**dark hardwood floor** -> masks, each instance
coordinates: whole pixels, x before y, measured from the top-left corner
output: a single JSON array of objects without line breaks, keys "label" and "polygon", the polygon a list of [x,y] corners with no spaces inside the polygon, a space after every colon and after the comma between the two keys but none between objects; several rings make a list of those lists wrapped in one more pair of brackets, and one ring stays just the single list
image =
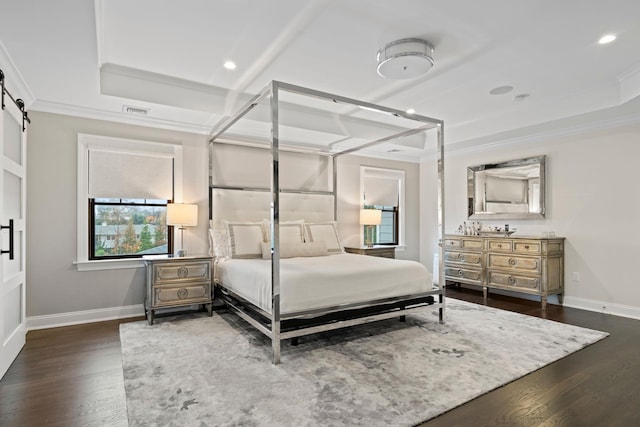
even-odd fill
[{"label": "dark hardwood floor", "polygon": [[[492,294],[485,304],[490,306],[609,332],[608,338],[463,405],[428,422],[424,426],[639,426],[640,422],[640,321],[551,305],[544,315],[537,302]],[[126,426],[127,422],[120,353],[119,323],[141,320],[137,318],[28,332],[26,345],[0,383],[0,426]],[[476,290],[448,288],[448,297],[484,304],[482,294]]]}]

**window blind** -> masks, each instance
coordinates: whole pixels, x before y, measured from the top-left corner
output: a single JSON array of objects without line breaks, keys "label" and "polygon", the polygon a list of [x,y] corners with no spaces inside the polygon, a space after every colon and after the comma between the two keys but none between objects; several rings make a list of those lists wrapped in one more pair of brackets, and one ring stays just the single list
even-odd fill
[{"label": "window blind", "polygon": [[364,181],[365,205],[388,206],[398,206],[399,200],[399,180],[395,178],[364,177]]},{"label": "window blind", "polygon": [[150,153],[135,153],[120,151],[112,151],[89,149],[88,181],[89,198],[117,198],[173,200],[173,157],[166,155],[157,155]]}]

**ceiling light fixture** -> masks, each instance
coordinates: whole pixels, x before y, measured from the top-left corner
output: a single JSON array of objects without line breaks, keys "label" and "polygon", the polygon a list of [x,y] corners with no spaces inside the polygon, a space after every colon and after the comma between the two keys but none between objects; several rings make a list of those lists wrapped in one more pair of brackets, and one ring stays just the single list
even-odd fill
[{"label": "ceiling light fixture", "polygon": [[377,53],[377,61],[378,59],[377,71],[380,76],[391,79],[409,79],[417,77],[429,71],[434,66],[433,53],[433,46],[425,40],[414,38],[406,38],[387,43],[380,48]]},{"label": "ceiling light fixture", "polygon": [[236,68],[236,64],[232,61],[229,60],[224,63],[224,68],[228,70],[235,70]]},{"label": "ceiling light fixture", "polygon": [[616,38],[617,37],[613,34],[607,34],[600,38],[598,42],[600,44],[607,44],[613,42]]},{"label": "ceiling light fixture", "polygon": [[415,109],[411,108],[410,108],[406,110],[406,113],[409,114],[415,114]]}]

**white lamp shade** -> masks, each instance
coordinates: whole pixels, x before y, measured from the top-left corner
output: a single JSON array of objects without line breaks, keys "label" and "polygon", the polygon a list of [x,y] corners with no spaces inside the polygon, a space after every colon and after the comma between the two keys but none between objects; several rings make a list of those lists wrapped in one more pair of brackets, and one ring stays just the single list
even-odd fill
[{"label": "white lamp shade", "polygon": [[198,206],[194,204],[171,203],[167,205],[167,225],[188,226],[197,226],[198,210]]},{"label": "white lamp shade", "polygon": [[380,225],[382,218],[382,211],[375,209],[361,209],[360,212],[360,224],[365,225]]}]

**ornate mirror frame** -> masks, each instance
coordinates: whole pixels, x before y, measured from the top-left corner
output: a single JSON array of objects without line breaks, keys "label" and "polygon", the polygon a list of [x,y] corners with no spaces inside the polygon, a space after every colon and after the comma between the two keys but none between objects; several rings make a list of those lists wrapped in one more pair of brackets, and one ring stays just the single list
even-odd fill
[{"label": "ornate mirror frame", "polygon": [[540,219],[545,217],[545,185],[546,155],[520,159],[496,163],[467,167],[468,219],[494,220],[503,219]]}]

